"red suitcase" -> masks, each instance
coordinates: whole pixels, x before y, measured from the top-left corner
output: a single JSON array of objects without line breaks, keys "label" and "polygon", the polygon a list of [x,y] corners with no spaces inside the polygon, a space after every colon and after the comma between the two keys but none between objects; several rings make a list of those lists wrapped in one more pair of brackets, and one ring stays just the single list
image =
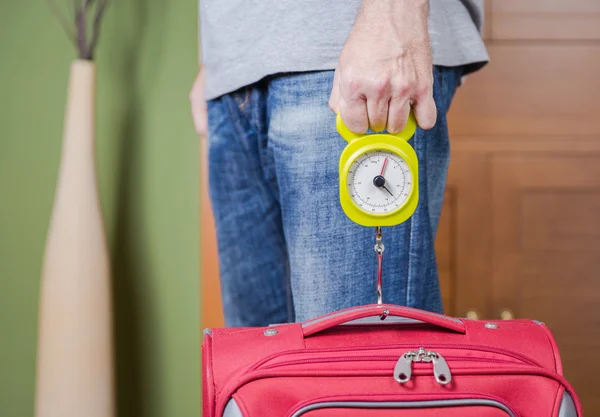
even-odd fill
[{"label": "red suitcase", "polygon": [[572,388],[562,375],[561,359],[554,339],[545,324],[529,320],[493,321],[487,322],[455,318],[410,308],[391,305],[370,305],[339,311],[301,323],[279,325],[262,328],[205,329],[202,355],[203,375],[203,417],[320,417],[324,416],[379,417],[508,417],[582,417],[581,405]]}]

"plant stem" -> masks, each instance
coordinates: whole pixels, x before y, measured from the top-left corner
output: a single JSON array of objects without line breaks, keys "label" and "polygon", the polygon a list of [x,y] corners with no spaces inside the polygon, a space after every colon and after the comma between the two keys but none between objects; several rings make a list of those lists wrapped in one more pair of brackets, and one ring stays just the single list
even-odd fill
[{"label": "plant stem", "polygon": [[60,10],[58,6],[54,0],[48,0],[49,7],[50,7],[52,12],[57,19],[71,42],[76,43],[75,36],[73,31],[69,24],[68,20],[64,14]]},{"label": "plant stem", "polygon": [[108,0],[98,0],[95,17],[93,24],[93,32],[92,39],[90,43],[88,51],[89,55],[89,59],[92,59],[98,41],[100,30],[100,23],[107,6]]}]

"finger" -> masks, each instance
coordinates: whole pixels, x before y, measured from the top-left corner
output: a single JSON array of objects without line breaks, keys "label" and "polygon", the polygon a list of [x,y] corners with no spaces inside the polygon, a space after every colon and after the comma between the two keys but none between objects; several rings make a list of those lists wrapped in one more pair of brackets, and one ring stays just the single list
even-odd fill
[{"label": "finger", "polygon": [[433,95],[431,93],[422,95],[413,105],[414,113],[415,117],[419,126],[420,127],[425,130],[431,129],[435,125],[437,117],[437,111]]},{"label": "finger", "polygon": [[389,133],[397,133],[402,131],[406,126],[410,111],[410,104],[409,100],[405,98],[397,97],[390,100],[388,115],[387,129]]},{"label": "finger", "polygon": [[334,73],[332,88],[329,101],[329,106],[332,111],[337,114],[339,110],[340,91],[339,90],[339,71],[336,69]]},{"label": "finger", "polygon": [[389,103],[391,95],[391,85],[389,79],[385,77],[379,77],[365,87],[367,100],[367,109],[370,129],[375,132],[380,132],[384,130],[387,124]]},{"label": "finger", "polygon": [[368,120],[367,108],[365,100],[353,100],[349,102],[342,98],[339,103],[339,109],[342,120],[349,130],[355,133],[363,133],[367,131],[369,125]]},{"label": "finger", "polygon": [[364,92],[364,82],[357,76],[351,72],[347,71],[339,74],[339,110],[343,121],[350,130],[355,133],[365,133],[369,126],[366,98]]},{"label": "finger", "polygon": [[389,95],[387,98],[375,99],[367,99],[367,109],[369,124],[369,128],[374,132],[380,132],[385,130],[388,119]]}]

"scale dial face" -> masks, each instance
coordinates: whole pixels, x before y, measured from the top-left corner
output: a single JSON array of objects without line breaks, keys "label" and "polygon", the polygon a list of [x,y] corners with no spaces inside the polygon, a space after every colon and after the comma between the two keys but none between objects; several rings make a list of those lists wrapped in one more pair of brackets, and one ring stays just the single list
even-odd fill
[{"label": "scale dial face", "polygon": [[347,177],[347,188],[351,199],[358,208],[366,213],[380,215],[390,214],[401,208],[408,200],[413,188],[413,177],[408,165],[402,157],[390,151],[374,150],[358,156],[351,164]]}]

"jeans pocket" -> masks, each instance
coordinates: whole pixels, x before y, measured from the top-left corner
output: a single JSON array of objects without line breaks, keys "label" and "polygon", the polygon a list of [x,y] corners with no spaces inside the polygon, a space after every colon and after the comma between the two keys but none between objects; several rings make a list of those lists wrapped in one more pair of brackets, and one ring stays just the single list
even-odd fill
[{"label": "jeans pocket", "polygon": [[232,96],[240,111],[244,112],[250,102],[252,89],[248,86],[232,94]]}]

